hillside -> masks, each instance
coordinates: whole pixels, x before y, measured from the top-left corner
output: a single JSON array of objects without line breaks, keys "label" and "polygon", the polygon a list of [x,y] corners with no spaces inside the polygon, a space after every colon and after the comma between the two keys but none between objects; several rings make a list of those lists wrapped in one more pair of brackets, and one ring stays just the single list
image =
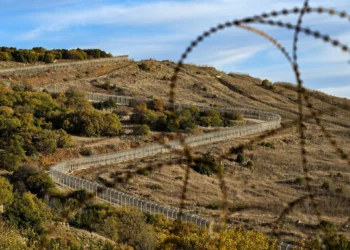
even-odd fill
[{"label": "hillside", "polygon": [[[296,128],[293,127],[275,135],[245,152],[245,162],[249,161],[253,162],[253,168],[248,168],[243,164],[237,162],[234,154],[221,161],[225,168],[225,177],[228,187],[228,199],[232,207],[228,222],[248,228],[269,233],[279,214],[288,203],[307,193],[304,175],[300,162],[299,136]],[[184,65],[178,79],[176,91],[176,102],[217,107],[243,107],[272,112],[281,115],[283,124],[287,124],[298,117],[297,95],[296,86],[284,83],[275,83],[273,89],[264,89],[261,84],[262,80],[247,75],[235,74],[226,74],[211,67],[202,67],[194,65]],[[86,91],[138,97],[159,98],[167,100],[169,91],[169,81],[175,66],[175,62],[147,60],[139,62],[132,61],[96,66],[89,66],[72,69],[52,70],[18,75],[4,76],[2,81],[14,84],[23,84],[29,88],[54,86],[64,89],[73,87],[81,91]],[[316,192],[316,198],[323,220],[333,222],[349,239],[350,189],[350,173],[348,165],[336,155],[314,120],[309,119],[306,125],[307,148],[312,189]],[[125,183],[117,183],[113,177],[127,170],[164,162],[168,159],[182,159],[177,155],[164,155],[160,157],[144,159],[111,166],[77,172],[76,174],[95,181],[107,183],[128,193],[167,205],[178,207],[181,200],[181,191],[185,170],[184,165],[167,166],[148,175],[140,175]],[[324,112],[321,118],[327,129],[345,152],[350,153],[350,100],[335,97],[313,91],[307,91],[316,112]],[[156,141],[155,137],[137,138],[122,135],[110,138],[92,138],[77,136],[73,138],[75,146],[69,149],[60,149],[56,153],[44,155],[40,161],[48,165],[69,158],[78,157],[80,149],[85,146],[90,148],[96,153],[117,151],[121,149],[140,146]],[[217,177],[202,175],[191,170],[191,175],[186,203],[186,210],[209,217],[219,218],[220,212],[213,203],[220,204],[221,191]],[[315,231],[321,231],[317,227],[318,222],[315,212],[307,201],[300,205],[288,216],[280,232],[281,238],[295,242],[307,237]],[[216,156],[243,142],[247,142],[255,136],[247,137],[201,147],[193,149],[196,156],[209,152]],[[160,136],[156,131],[151,135]]]}]

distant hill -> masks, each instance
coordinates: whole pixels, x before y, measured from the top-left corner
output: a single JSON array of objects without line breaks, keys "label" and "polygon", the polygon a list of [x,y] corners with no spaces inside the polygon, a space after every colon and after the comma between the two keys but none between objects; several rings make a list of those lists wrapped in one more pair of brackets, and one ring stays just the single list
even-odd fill
[{"label": "distant hill", "polygon": [[55,49],[49,50],[42,47],[35,47],[31,49],[19,49],[12,47],[0,47],[0,61],[10,61],[26,63],[33,63],[38,62],[51,63],[57,60],[80,60],[91,59],[112,57],[111,54],[99,49],[80,49],[80,48],[68,50],[66,49]]}]

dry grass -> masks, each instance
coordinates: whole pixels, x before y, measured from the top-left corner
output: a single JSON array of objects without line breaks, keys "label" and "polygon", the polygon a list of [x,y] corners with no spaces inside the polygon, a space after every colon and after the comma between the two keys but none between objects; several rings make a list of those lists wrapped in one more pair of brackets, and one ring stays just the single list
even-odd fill
[{"label": "dry grass", "polygon": [[[228,187],[228,197],[231,205],[239,204],[242,209],[238,209],[229,216],[229,222],[269,233],[273,223],[286,205],[297,198],[307,194],[306,186],[295,183],[297,178],[303,178],[303,172],[300,166],[301,159],[298,133],[296,129],[289,129],[265,140],[274,144],[275,149],[257,146],[252,150],[245,152],[246,160],[253,160],[254,166],[252,170],[236,163],[232,157],[223,161],[226,169],[225,177]],[[297,91],[277,85],[273,91],[262,88],[260,80],[246,75],[236,74],[227,75],[210,67],[200,67],[193,65],[184,65],[183,70],[179,75],[175,101],[200,105],[213,105],[227,107],[248,107],[277,113],[282,115],[284,123],[297,117]],[[169,89],[170,79],[175,66],[174,62],[149,60],[144,63],[150,66],[148,71],[140,69],[137,62],[118,64],[116,68],[72,69],[64,71],[54,71],[47,73],[53,82],[67,86],[75,86],[82,90],[103,92],[97,85],[109,82],[116,85],[119,92],[110,92],[143,97],[160,97],[167,100]],[[307,123],[306,138],[312,189],[316,191],[316,199],[324,219],[340,224],[348,219],[350,212],[349,202],[350,192],[350,172],[345,162],[340,160],[316,125],[311,120]],[[86,170],[77,173],[86,178],[103,181],[129,193],[164,204],[179,207],[185,170],[183,166],[169,166],[149,174],[136,176],[128,183],[116,184],[113,177],[129,170],[164,162],[175,156],[164,155],[137,161],[124,163],[117,166]],[[186,203],[186,210],[206,216],[219,217],[220,211],[207,209],[206,206],[214,202],[220,202],[221,192],[218,179],[214,177],[203,176],[191,171],[191,175]],[[330,96],[310,95],[310,99],[317,111],[326,110],[321,120],[338,122],[344,126],[326,124],[333,137],[346,152],[350,152],[350,133],[346,126],[350,125],[350,111],[336,105],[338,103],[345,105],[350,101]],[[317,218],[308,203],[302,203],[285,220],[285,225],[282,229],[283,238],[296,240],[307,236],[317,222]],[[135,141],[124,138],[96,139],[81,138],[76,140],[77,147],[90,146],[98,153],[111,152],[152,143],[154,139],[148,139]],[[248,141],[250,137],[194,149],[198,155],[209,151],[218,155],[233,146]],[[59,156],[47,156],[52,162],[65,159],[63,153]],[[75,157],[79,149],[72,149],[67,158]],[[324,182],[329,183],[329,190],[321,189]],[[342,178],[329,177],[341,173]],[[81,79],[75,79],[78,73],[82,74]],[[107,144],[115,144],[114,150]],[[85,74],[87,71],[94,75]],[[298,219],[302,222],[297,224]],[[217,76],[221,77],[219,82]]]}]

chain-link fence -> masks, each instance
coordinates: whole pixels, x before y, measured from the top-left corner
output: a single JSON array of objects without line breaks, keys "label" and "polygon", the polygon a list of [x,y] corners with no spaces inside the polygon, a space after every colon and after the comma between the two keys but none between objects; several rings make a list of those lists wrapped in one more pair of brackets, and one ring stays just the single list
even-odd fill
[{"label": "chain-link fence", "polygon": [[86,60],[74,62],[46,64],[46,65],[31,66],[15,68],[5,69],[0,70],[0,74],[3,75],[15,74],[17,73],[32,72],[45,70],[52,69],[61,69],[75,67],[82,65],[90,65],[101,64],[112,63],[122,61],[128,61],[130,57],[126,56],[116,56],[118,57],[106,58],[96,59]]},{"label": "chain-link fence", "polygon": [[[70,172],[80,169],[84,169],[95,166],[120,163],[126,161],[152,156],[163,153],[168,153],[175,149],[182,149],[182,144],[178,141],[170,141],[164,145],[158,144],[143,147],[114,153],[106,154],[83,158],[62,162],[51,167],[50,174],[53,180],[57,183],[72,189],[85,189],[96,194],[96,197],[111,204],[136,208],[143,212],[147,212],[153,214],[162,214],[171,219],[180,219],[187,222],[192,222],[199,227],[208,228],[212,224],[210,220],[192,214],[184,213],[181,214],[177,209],[170,208],[148,201],[143,200],[113,189],[107,188],[106,187],[81,178],[69,175]],[[200,110],[215,109],[221,112],[238,112],[249,118],[263,120],[263,123],[254,124],[242,127],[228,128],[213,132],[192,136],[185,138],[185,143],[192,147],[227,140],[233,138],[262,132],[280,127],[280,115],[255,110],[243,109],[227,109],[199,106]],[[132,97],[115,96],[91,93],[87,93],[90,100],[96,100],[100,101],[112,98],[120,105],[129,105]],[[174,108],[181,108],[188,107],[191,105],[179,104],[174,104]]]},{"label": "chain-link fence", "polygon": [[[110,204],[125,207],[132,207],[144,212],[152,214],[161,214],[172,220],[179,219],[186,222],[193,222],[197,227],[208,229],[214,222],[210,220],[194,214],[182,213],[177,209],[168,207],[149,201],[144,200],[122,192],[115,189],[108,188],[104,186],[69,174],[76,170],[89,168],[94,166],[114,164],[164,153],[168,153],[176,149],[181,149],[183,145],[178,141],[170,141],[164,145],[158,144],[151,145],[140,148],[127,150],[119,152],[76,159],[59,163],[51,167],[50,174],[53,180],[57,183],[71,189],[85,189],[95,194],[97,198]],[[192,147],[223,141],[237,137],[259,133],[280,127],[281,117],[276,114],[251,109],[233,108],[224,108],[201,106],[197,106],[201,111],[213,109],[223,113],[237,113],[241,114],[246,118],[264,121],[261,123],[253,124],[245,126],[226,128],[218,131],[192,136],[185,138],[185,143]],[[111,99],[115,101],[117,105],[128,106],[138,103],[143,103],[151,101],[153,99],[139,98],[88,92],[86,94],[88,100],[98,102],[106,101]],[[188,108],[195,105],[187,104],[174,104],[166,103],[166,107],[178,109]],[[40,90],[46,89],[48,92],[55,93],[64,91],[64,89],[56,87],[40,88]],[[282,242],[278,244],[278,249],[289,249],[293,246]]]}]

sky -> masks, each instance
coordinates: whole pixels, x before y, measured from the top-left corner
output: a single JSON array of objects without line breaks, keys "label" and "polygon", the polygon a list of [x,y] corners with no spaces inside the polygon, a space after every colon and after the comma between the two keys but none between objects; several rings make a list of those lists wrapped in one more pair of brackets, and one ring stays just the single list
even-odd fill
[{"label": "sky", "polygon": [[[178,61],[185,49],[198,35],[219,23],[285,8],[303,7],[303,0],[166,0],[57,0],[53,1],[43,0],[0,0],[0,28],[1,46],[8,46],[20,48],[44,47],[49,49],[60,48],[99,48],[116,55],[127,55],[136,60],[149,59]],[[290,65],[280,52],[268,41],[254,34],[236,27],[219,32],[205,40],[191,53],[185,62],[213,66],[223,71],[245,73],[274,82],[279,81],[296,83],[295,78]],[[298,60],[301,68],[301,75],[306,87],[322,91],[337,96],[350,98],[350,54],[323,42],[305,35],[300,35]],[[329,35],[350,46],[350,21],[325,14],[308,14],[302,25]],[[252,27],[261,29],[276,39],[291,53],[294,33],[290,30],[253,23]],[[308,4],[312,7],[323,7],[350,12],[350,0],[310,0]],[[297,15],[276,17],[275,19],[296,24]]]}]

